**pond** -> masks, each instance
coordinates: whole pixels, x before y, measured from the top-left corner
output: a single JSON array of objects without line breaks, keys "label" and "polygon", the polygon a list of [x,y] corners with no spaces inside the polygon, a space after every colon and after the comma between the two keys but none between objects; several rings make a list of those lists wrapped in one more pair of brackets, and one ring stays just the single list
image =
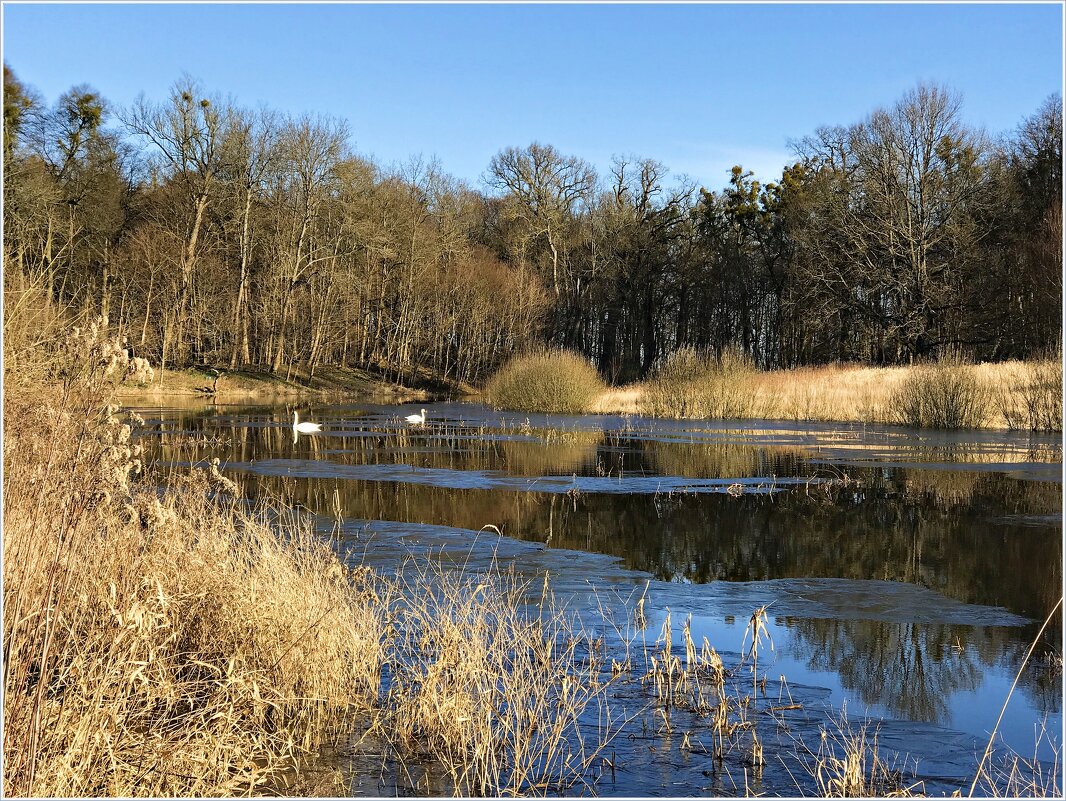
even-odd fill
[{"label": "pond", "polygon": [[[137,409],[146,420],[146,441],[160,463],[184,466],[220,457],[224,474],[239,475],[251,498],[276,497],[310,510],[323,534],[337,537],[346,557],[387,572],[415,555],[474,572],[502,562],[534,580],[548,574],[557,597],[592,621],[606,608],[628,609],[643,594],[648,622],[642,637],[651,645],[669,614],[677,648],[686,619],[697,644],[706,636],[727,664],[739,664],[751,613],[766,604],[772,649],[759,654],[759,672],[773,680],[761,693],[781,700],[764,770],[717,762],[699,747],[710,742],[697,715],[679,709],[654,720],[636,690],[620,691],[619,699],[640,712],[614,737],[592,792],[628,796],[812,792],[810,780],[770,753],[773,747],[817,750],[822,727],[845,710],[851,723],[876,723],[879,747],[932,793],[966,789],[1020,666],[1043,620],[1060,596],[1062,584],[1062,451],[1058,437],[1007,432],[941,432],[882,426],[654,419],[631,416],[568,417],[500,412],[468,403],[433,403],[422,426],[402,421],[418,408],[362,404],[301,406],[301,417],[323,424],[321,434],[293,436],[291,408],[229,405]],[[1048,743],[1036,744],[1035,730],[1044,724],[1058,742],[1062,726],[1061,615],[1041,639],[998,728],[1003,742],[1024,756],[1054,757]],[[346,771],[349,792],[366,795],[446,792],[431,771],[389,771],[342,747],[327,757]],[[608,649],[626,647],[618,632],[605,638]]]}]

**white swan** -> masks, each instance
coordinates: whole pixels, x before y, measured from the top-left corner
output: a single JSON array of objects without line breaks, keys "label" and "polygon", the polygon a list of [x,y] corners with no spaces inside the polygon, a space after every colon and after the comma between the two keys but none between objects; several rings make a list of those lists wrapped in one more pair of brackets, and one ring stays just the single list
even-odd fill
[{"label": "white swan", "polygon": [[413,424],[418,424],[420,425],[425,423],[426,410],[423,407],[420,414],[415,414],[409,415],[405,418],[408,423]]},{"label": "white swan", "polygon": [[299,423],[298,413],[294,411],[293,429],[294,433],[312,433],[321,431],[321,425],[316,423],[307,422]]}]

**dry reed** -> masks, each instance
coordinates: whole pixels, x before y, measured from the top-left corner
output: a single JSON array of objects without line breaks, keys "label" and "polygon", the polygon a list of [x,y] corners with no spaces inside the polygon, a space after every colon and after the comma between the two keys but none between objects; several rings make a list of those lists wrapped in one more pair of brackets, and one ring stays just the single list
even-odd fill
[{"label": "dry reed", "polygon": [[743,418],[765,416],[766,407],[755,383],[757,372],[749,359],[740,352],[726,351],[718,355],[686,347],[671,354],[658,365],[646,385],[644,400],[646,409],[654,415],[687,418]]},{"label": "dry reed", "polygon": [[739,358],[725,357],[726,368],[718,367],[713,358],[685,348],[669,359],[644,383],[606,390],[591,405],[599,413],[639,413],[670,417],[746,419],[757,418],[808,421],[884,423],[928,426],[1027,429],[1037,431],[1062,431],[1062,357],[1031,361],[970,365],[953,358],[944,363],[901,367],[871,367],[843,364],[759,372]]},{"label": "dry reed", "polygon": [[546,583],[542,606],[530,610],[524,602],[528,587],[513,574],[467,577],[448,574],[438,567],[424,567],[411,573],[394,614],[403,639],[395,666],[395,680],[390,692],[388,727],[400,748],[425,748],[445,767],[455,793],[463,795],[535,795],[563,791],[582,780],[613,733],[606,697],[607,682],[601,681],[602,657],[592,641],[558,608]]},{"label": "dry reed", "polygon": [[806,764],[815,781],[821,797],[910,797],[922,793],[922,783],[907,785],[903,773],[879,754],[877,730],[864,725],[854,728],[848,723],[845,710],[833,728],[823,728],[818,752],[813,757],[813,764]]},{"label": "dry reed", "polygon": [[193,795],[247,792],[264,787],[314,745],[317,738],[352,711],[368,709],[376,693],[384,629],[371,582],[362,571],[346,571],[307,526],[289,525],[285,539],[231,496],[220,477],[197,471],[164,494],[130,485],[138,456],[128,442],[129,426],[113,419],[85,420],[46,407],[30,408],[8,397],[5,441],[4,602],[5,712],[4,791],[10,795]]}]

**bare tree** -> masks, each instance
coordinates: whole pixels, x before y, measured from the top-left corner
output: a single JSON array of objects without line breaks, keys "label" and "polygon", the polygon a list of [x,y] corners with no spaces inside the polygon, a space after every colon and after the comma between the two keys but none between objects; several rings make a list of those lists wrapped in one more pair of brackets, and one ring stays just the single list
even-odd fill
[{"label": "bare tree", "polygon": [[154,104],[142,97],[121,117],[128,128],[150,145],[158,158],[161,174],[178,188],[178,207],[174,209],[174,225],[182,234],[183,243],[179,259],[180,279],[178,290],[174,340],[179,349],[185,349],[184,332],[208,207],[218,191],[224,168],[224,141],[233,116],[231,107],[205,96],[193,80],[186,78],[175,84],[167,104]]},{"label": "bare tree", "polygon": [[560,262],[564,236],[576,212],[590,200],[596,184],[596,175],[591,166],[576,157],[564,157],[551,146],[534,143],[524,149],[508,148],[494,156],[489,167],[489,184],[495,188],[506,190],[514,200],[513,212],[523,223],[526,237],[533,240],[543,237],[550,252],[551,274],[551,285],[556,296],[561,294]]}]

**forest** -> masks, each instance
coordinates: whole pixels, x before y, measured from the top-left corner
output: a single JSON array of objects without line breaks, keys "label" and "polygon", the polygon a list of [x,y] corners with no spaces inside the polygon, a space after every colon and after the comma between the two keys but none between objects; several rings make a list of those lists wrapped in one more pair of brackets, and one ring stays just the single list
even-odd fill
[{"label": "forest", "polygon": [[34,285],[63,310],[104,319],[128,339],[129,352],[166,368],[197,365],[313,374],[322,366],[358,367],[402,383],[421,374],[456,383],[479,384],[510,356],[549,345],[583,353],[612,384],[640,379],[680,347],[743,351],[762,369],[846,362],[890,365],[932,360],[949,353],[984,361],[1039,357],[1060,348],[1062,292],[1062,98],[1051,96],[1011,132],[993,135],[965,123],[961,96],[945,86],[919,85],[858,121],[827,125],[790,141],[796,158],[780,175],[763,181],[738,164],[724,188],[701,188],[652,158],[619,155],[606,173],[545,143],[504,147],[491,159],[478,188],[451,177],[436,160],[417,158],[388,168],[356,153],[350,124],[327,114],[292,116],[267,108],[251,109],[182,77],[165,97],[118,107],[83,83],[50,103],[4,64],[4,278],[7,292]]}]

